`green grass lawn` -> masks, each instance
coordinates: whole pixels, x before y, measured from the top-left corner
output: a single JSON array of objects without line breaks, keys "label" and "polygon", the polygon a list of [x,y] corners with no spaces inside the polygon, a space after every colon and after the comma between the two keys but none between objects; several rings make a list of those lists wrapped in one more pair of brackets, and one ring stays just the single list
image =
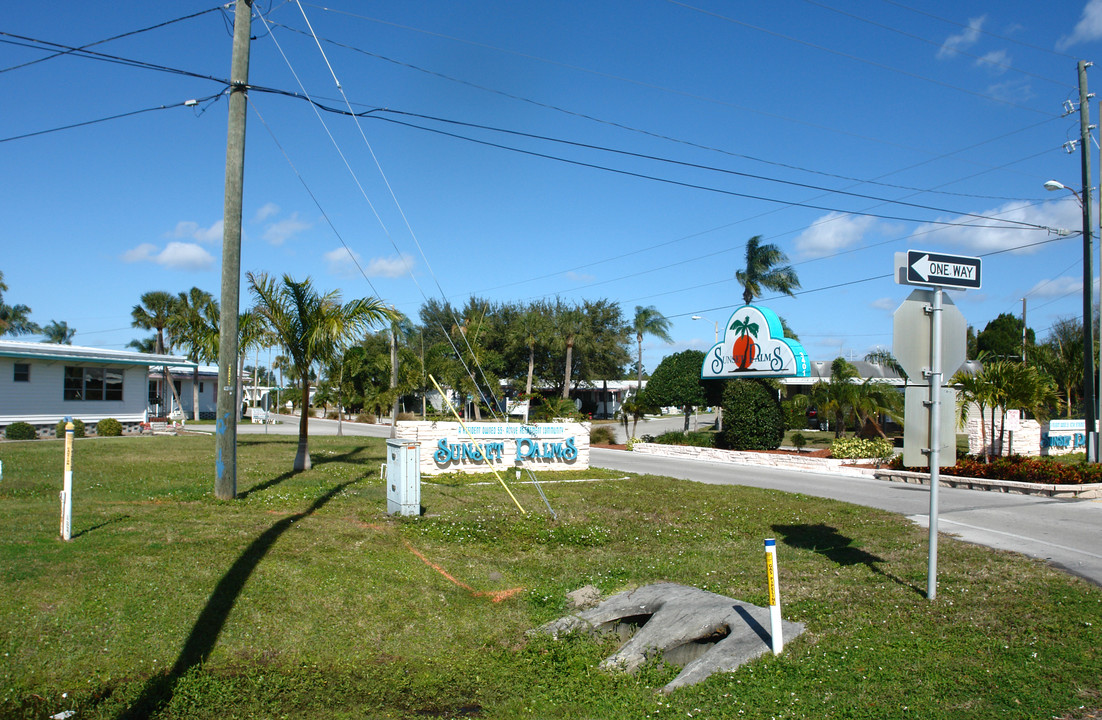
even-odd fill
[{"label": "green grass lawn", "polygon": [[[523,517],[496,481],[450,475],[422,486],[423,518],[389,517],[378,471],[385,458],[382,439],[313,438],[313,470],[291,474],[295,437],[240,437],[237,501],[213,500],[213,437],[79,439],[75,446],[73,541],[58,540],[58,496],[62,474],[62,441],[0,443],[0,619],[0,718],[43,718],[71,708],[77,718],[686,718],[1027,718],[1082,717],[1102,704],[1102,589],[1026,558],[942,539],[938,600],[926,601],[926,531],[893,514],[803,496],[593,470],[570,475],[595,482],[555,483],[548,473],[539,477],[559,520],[552,522],[532,486],[512,486],[529,515]],[[657,660],[632,677],[602,672],[597,664],[615,649],[609,640],[528,638],[526,631],[565,613],[565,593],[592,582],[606,594],[660,580],[679,582],[766,605],[763,539],[777,537],[784,615],[808,627],[778,658],[769,656],[666,697],[655,692],[678,672]]]}]

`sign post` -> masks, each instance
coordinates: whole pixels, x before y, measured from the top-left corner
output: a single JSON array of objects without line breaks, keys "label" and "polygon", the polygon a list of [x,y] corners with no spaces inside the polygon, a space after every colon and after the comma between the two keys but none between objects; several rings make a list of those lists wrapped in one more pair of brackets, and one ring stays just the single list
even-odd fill
[{"label": "sign post", "polygon": [[[955,423],[942,428],[945,396],[942,391],[944,373],[954,373],[966,359],[966,327],[963,317],[950,300],[944,296],[944,288],[977,289],[981,286],[981,268],[979,258],[946,255],[911,250],[896,254],[896,280],[898,284],[931,285],[931,290],[914,292],[895,313],[893,347],[897,359],[910,377],[923,376],[928,384],[928,395],[923,404],[927,410],[927,440],[921,452],[927,454],[930,479],[929,542],[927,598],[934,601],[937,592],[938,498],[942,462],[955,464]],[[909,422],[905,424],[905,458],[914,457],[914,428]],[[929,333],[922,332],[923,316],[928,316]],[[951,460],[942,457],[941,449],[946,444]]]}]

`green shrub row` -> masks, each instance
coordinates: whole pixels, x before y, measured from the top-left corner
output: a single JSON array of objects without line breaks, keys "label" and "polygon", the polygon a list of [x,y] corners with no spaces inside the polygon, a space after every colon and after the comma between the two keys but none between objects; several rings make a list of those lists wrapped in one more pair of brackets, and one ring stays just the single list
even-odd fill
[{"label": "green shrub row", "polygon": [[892,441],[884,438],[869,439],[849,437],[836,438],[831,445],[831,457],[839,459],[847,459],[870,458],[884,459],[892,457],[894,453],[894,447]]},{"label": "green shrub row", "polygon": [[[4,433],[5,438],[9,440],[32,440],[37,438],[37,432],[33,426],[25,422],[16,422],[6,426]],[[96,429],[97,435],[105,437],[122,436],[122,424],[114,418],[105,418],[96,423]],[[79,419],[72,420],[74,428],[74,438],[86,438],[85,423]],[[65,438],[67,420],[60,420],[55,427],[55,431],[58,438]]]},{"label": "green shrub row", "polygon": [[694,432],[670,431],[657,436],[648,441],[660,444],[689,446],[696,447],[715,447],[715,434],[710,432]]}]

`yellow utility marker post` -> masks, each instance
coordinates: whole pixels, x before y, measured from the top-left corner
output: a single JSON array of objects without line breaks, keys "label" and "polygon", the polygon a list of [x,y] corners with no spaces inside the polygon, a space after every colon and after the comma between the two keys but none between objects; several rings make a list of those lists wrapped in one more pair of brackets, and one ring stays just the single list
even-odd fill
[{"label": "yellow utility marker post", "polygon": [[70,419],[65,425],[65,439],[63,489],[60,494],[61,509],[60,528],[60,534],[63,540],[68,542],[71,538],[72,488],[72,464],[73,444],[75,433],[75,426]]}]

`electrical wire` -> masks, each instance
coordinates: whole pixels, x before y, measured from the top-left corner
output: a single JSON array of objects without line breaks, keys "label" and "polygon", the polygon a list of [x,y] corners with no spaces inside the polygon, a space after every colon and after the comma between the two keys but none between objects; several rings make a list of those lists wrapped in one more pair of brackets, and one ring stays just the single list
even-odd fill
[{"label": "electrical wire", "polygon": [[83,127],[160,110],[164,110],[187,106],[192,106],[221,98],[224,92],[197,99],[192,99],[172,104],[155,106],[100,118],[18,135],[0,138],[0,143],[24,139],[76,128]]},{"label": "electrical wire", "polygon": [[0,73],[3,73],[23,68],[105,43],[157,29],[186,20],[192,19],[213,12],[222,10],[224,6],[221,5],[135,30],[129,31],[77,47],[67,49],[53,53],[44,57],[0,69]]}]

